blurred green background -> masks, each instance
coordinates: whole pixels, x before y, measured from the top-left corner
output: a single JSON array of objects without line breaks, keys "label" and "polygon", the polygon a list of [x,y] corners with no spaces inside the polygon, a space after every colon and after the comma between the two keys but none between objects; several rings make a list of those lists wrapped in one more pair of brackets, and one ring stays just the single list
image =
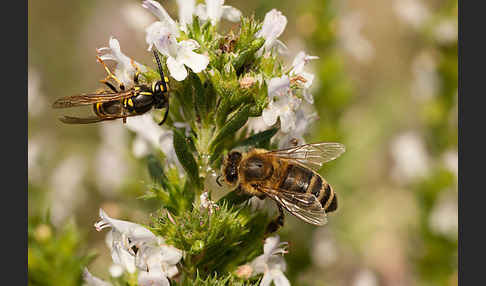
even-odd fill
[{"label": "blurred green background", "polygon": [[[280,232],[283,241],[290,241],[287,275],[294,285],[457,285],[457,241],[458,237],[457,182],[457,109],[457,2],[445,0],[377,0],[373,1],[301,0],[225,1],[248,15],[255,14],[260,20],[272,8],[280,9],[289,21],[281,38],[289,47],[288,61],[301,49],[321,58],[309,65],[316,76],[314,87],[315,106],[320,117],[307,136],[307,142],[336,141],[346,144],[347,152],[337,160],[326,165],[320,172],[338,192],[340,206],[327,225],[319,228],[302,223],[287,215],[287,224]],[[112,259],[104,243],[104,234],[95,232],[93,224],[98,218],[98,210],[101,206],[112,216],[143,223],[150,222],[148,214],[158,208],[154,202],[138,200],[149,180],[145,165],[131,153],[133,135],[119,122],[88,126],[65,126],[55,119],[65,111],[51,109],[50,104],[58,97],[96,90],[105,73],[95,59],[96,49],[108,45],[109,36],[118,38],[124,53],[142,63],[151,63],[151,55],[147,50],[144,28],[154,19],[136,0],[28,1],[29,48],[28,86],[29,279],[30,285],[80,285],[78,275],[94,249],[99,256],[89,264],[92,272],[101,277],[109,276],[106,270]],[[177,19],[177,7],[175,1],[163,0],[162,5]]]}]

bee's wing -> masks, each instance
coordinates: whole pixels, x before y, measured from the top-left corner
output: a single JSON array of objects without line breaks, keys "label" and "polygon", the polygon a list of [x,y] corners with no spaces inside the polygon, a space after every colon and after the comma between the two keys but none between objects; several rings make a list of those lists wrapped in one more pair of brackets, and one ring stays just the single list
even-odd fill
[{"label": "bee's wing", "polygon": [[316,143],[312,144],[307,144],[289,148],[272,151],[267,152],[266,154],[280,158],[290,160],[316,170],[320,168],[322,164],[331,161],[335,159],[345,152],[345,146],[340,143]]},{"label": "bee's wing", "polygon": [[323,207],[314,195],[306,193],[299,193],[281,189],[276,190],[268,187],[259,187],[258,189],[267,195],[277,203],[283,207],[293,215],[306,222],[314,225],[321,226],[327,223],[327,216]]},{"label": "bee's wing", "polygon": [[102,93],[94,93],[77,95],[64,97],[57,100],[53,103],[52,108],[66,108],[84,105],[89,105],[95,103],[101,103],[110,101],[119,100],[132,96],[133,92],[130,90],[126,91],[117,93],[108,93],[110,92]]}]

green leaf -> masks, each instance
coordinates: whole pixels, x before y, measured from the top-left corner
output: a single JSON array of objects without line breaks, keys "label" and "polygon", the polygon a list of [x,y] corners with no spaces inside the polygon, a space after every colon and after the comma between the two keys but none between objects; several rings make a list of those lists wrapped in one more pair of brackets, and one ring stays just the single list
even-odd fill
[{"label": "green leaf", "polygon": [[242,72],[241,68],[245,65],[250,63],[251,61],[252,63],[255,58],[255,54],[263,45],[265,41],[263,38],[258,38],[253,41],[248,48],[242,51],[233,62],[234,69],[236,70],[238,75],[242,73]]},{"label": "green leaf", "polygon": [[242,141],[236,144],[234,147],[243,146],[253,146],[259,148],[267,148],[271,138],[278,132],[279,128],[272,128],[270,129],[269,129],[253,135]]},{"label": "green leaf", "polygon": [[191,180],[196,186],[201,187],[201,183],[199,177],[198,165],[197,164],[192,153],[189,150],[188,142],[186,141],[186,137],[178,130],[174,128],[173,131],[173,143],[176,154],[180,162],[187,174]]},{"label": "green leaf", "polygon": [[153,155],[149,155],[147,158],[147,165],[150,177],[151,177],[153,181],[157,183],[162,185],[165,188],[167,188],[167,178],[164,173],[164,171],[162,165],[158,159]]},{"label": "green leaf", "polygon": [[246,124],[251,113],[252,109],[252,105],[244,105],[234,112],[233,116],[229,119],[227,123],[219,130],[210,145],[210,151],[213,152],[217,144],[222,140],[228,136],[232,136],[242,127]]}]

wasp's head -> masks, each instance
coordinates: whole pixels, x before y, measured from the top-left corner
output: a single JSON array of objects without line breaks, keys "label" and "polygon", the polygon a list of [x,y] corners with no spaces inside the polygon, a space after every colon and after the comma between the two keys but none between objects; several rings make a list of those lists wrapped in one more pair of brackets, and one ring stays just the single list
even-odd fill
[{"label": "wasp's head", "polygon": [[167,92],[168,87],[167,82],[161,81],[157,81],[152,84],[152,93],[155,100],[155,108],[161,109],[162,108],[166,107],[167,99],[166,97],[168,93]]},{"label": "wasp's head", "polygon": [[238,183],[238,168],[242,158],[242,154],[240,152],[236,151],[231,151],[225,159],[223,166],[222,174],[223,174],[225,181],[226,182],[231,185],[234,186]]}]

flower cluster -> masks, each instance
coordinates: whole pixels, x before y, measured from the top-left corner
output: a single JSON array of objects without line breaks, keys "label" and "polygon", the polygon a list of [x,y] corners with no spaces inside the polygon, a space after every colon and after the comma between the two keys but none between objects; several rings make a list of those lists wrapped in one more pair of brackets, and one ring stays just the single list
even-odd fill
[{"label": "flower cluster", "polygon": [[[296,142],[303,144],[308,127],[318,116],[314,111],[312,90],[315,75],[308,68],[310,62],[319,58],[300,50],[290,63],[286,64],[282,56],[290,53],[286,45],[279,39],[285,31],[287,19],[279,10],[268,11],[262,22],[243,16],[240,10],[224,4],[224,0],[206,0],[205,3],[196,5],[196,0],[179,0],[179,20],[174,20],[158,1],[143,0],[142,7],[152,13],[156,19],[145,27],[146,49],[161,55],[163,70],[168,72],[168,82],[170,88],[170,114],[164,126],[155,123],[152,113],[128,118],[125,126],[136,135],[132,144],[134,157],[147,159],[149,172],[154,183],[144,198],[158,200],[162,213],[150,228],[109,217],[103,210],[100,210],[101,221],[95,224],[96,230],[111,228],[106,238],[114,265],[109,268],[113,279],[136,280],[139,285],[170,285],[173,281],[229,281],[224,279],[243,279],[248,285],[291,285],[285,275],[286,265],[282,255],[287,252],[286,243],[280,243],[279,236],[268,237],[264,232],[271,219],[271,214],[252,208],[250,203],[223,193],[216,199],[215,190],[218,187],[210,181],[215,178],[225,153],[237,146],[286,147]],[[108,47],[98,49],[100,59],[116,61],[115,75],[126,87],[134,84],[133,77],[139,69],[143,75],[138,79],[146,84],[158,79],[158,73],[122,53],[119,42],[111,36]],[[223,20],[240,23],[224,36],[218,32],[218,23]],[[90,285],[111,285],[111,283],[95,277],[85,270],[84,279]],[[261,253],[262,241],[265,239],[262,256]],[[211,275],[223,276],[222,280]]]},{"label": "flower cluster", "polygon": [[[138,270],[138,284],[142,286],[147,285],[170,285],[168,278],[174,277],[178,273],[177,264],[181,259],[183,254],[180,250],[166,244],[163,238],[155,235],[148,229],[140,225],[130,222],[111,218],[100,208],[100,216],[101,220],[95,224],[96,231],[100,231],[105,228],[111,228],[106,237],[106,242],[110,250],[114,265],[110,268],[112,276],[117,277],[121,275],[125,271],[132,274]],[[86,282],[90,285],[96,286],[103,285],[111,285],[111,284],[93,276],[92,276],[86,268],[84,276]]]}]

